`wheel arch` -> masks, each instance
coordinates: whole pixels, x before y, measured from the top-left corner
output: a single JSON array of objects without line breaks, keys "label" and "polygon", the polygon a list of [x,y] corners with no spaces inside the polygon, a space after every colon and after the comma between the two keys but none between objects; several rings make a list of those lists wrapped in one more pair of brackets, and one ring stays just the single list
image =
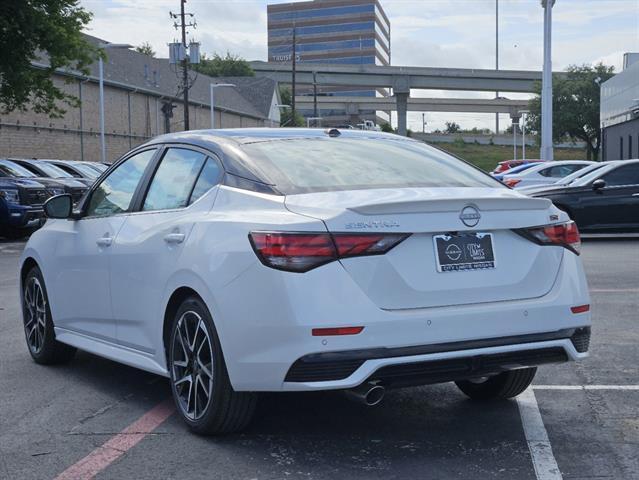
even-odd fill
[{"label": "wheel arch", "polygon": [[35,267],[40,267],[37,261],[31,256],[27,256],[22,263],[20,270],[20,287],[22,290],[27,274]]},{"label": "wheel arch", "polygon": [[205,303],[201,295],[191,287],[183,286],[173,291],[167,303],[164,314],[163,321],[162,336],[165,358],[168,366],[168,358],[169,344],[171,332],[171,324],[176,313],[182,303],[188,298],[193,296],[197,297]]}]

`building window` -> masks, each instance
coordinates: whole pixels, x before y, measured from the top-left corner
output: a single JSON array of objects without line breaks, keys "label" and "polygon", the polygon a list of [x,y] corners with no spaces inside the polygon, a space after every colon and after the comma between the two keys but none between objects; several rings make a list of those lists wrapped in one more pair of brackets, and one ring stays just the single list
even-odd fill
[{"label": "building window", "polygon": [[631,159],[633,158],[633,143],[632,141],[633,139],[631,135],[629,135],[628,138],[628,158]]},{"label": "building window", "polygon": [[620,137],[619,158],[621,161],[624,157],[624,152],[623,137]]}]

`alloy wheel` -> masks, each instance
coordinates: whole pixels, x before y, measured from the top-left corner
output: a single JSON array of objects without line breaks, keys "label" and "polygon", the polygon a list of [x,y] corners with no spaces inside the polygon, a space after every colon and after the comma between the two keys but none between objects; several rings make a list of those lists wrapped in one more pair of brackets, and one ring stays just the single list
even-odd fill
[{"label": "alloy wheel", "polygon": [[46,302],[43,290],[39,280],[35,277],[31,277],[24,291],[24,309],[25,313],[24,320],[24,326],[28,345],[32,352],[36,354],[40,353],[44,345],[46,326]]},{"label": "alloy wheel", "polygon": [[179,318],[173,340],[171,365],[173,386],[181,409],[185,416],[191,420],[199,420],[207,410],[213,391],[213,352],[211,346],[211,340],[203,319],[199,314],[193,311],[187,311]]}]

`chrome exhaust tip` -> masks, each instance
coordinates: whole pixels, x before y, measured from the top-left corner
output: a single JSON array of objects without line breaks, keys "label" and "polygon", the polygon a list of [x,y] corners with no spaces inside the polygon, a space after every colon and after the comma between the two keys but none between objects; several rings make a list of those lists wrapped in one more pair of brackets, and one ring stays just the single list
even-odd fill
[{"label": "chrome exhaust tip", "polygon": [[352,389],[345,391],[346,397],[353,401],[369,406],[374,406],[379,404],[383,400],[385,393],[385,388],[382,386],[371,382],[360,385]]}]

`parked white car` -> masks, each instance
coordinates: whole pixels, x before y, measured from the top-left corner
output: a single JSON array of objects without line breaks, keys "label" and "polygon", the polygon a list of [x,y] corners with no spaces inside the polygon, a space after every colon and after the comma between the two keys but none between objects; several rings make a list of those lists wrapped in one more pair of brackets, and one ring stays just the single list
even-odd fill
[{"label": "parked white car", "polygon": [[554,183],[560,179],[572,174],[581,169],[593,164],[595,162],[576,160],[568,160],[566,161],[554,161],[546,163],[541,163],[525,170],[514,174],[504,174],[502,182],[508,186],[517,189],[536,185],[546,185]]},{"label": "parked white car", "polygon": [[369,405],[378,403],[388,388],[454,381],[472,399],[511,398],[528,388],[539,365],[581,359],[587,355],[590,333],[589,293],[579,255],[580,239],[576,225],[547,199],[532,199],[511,190],[484,173],[422,142],[379,132],[305,129],[241,129],[183,132],[158,137],[126,154],[95,184],[75,211],[68,195],[51,198],[44,207],[50,220],[26,244],[19,267],[24,327],[29,352],[37,363],[48,364],[69,360],[80,349],[169,378],[178,412],[193,431],[210,434],[237,431],[247,425],[255,411],[257,392],[346,390],[351,397]]},{"label": "parked white car", "polygon": [[605,167],[607,168],[611,165],[621,161],[606,161],[604,162],[595,162],[580,169],[567,176],[562,178],[551,184],[533,185],[517,188],[518,191],[527,195],[541,191],[547,191],[551,189],[561,189],[578,181],[591,173]]}]

